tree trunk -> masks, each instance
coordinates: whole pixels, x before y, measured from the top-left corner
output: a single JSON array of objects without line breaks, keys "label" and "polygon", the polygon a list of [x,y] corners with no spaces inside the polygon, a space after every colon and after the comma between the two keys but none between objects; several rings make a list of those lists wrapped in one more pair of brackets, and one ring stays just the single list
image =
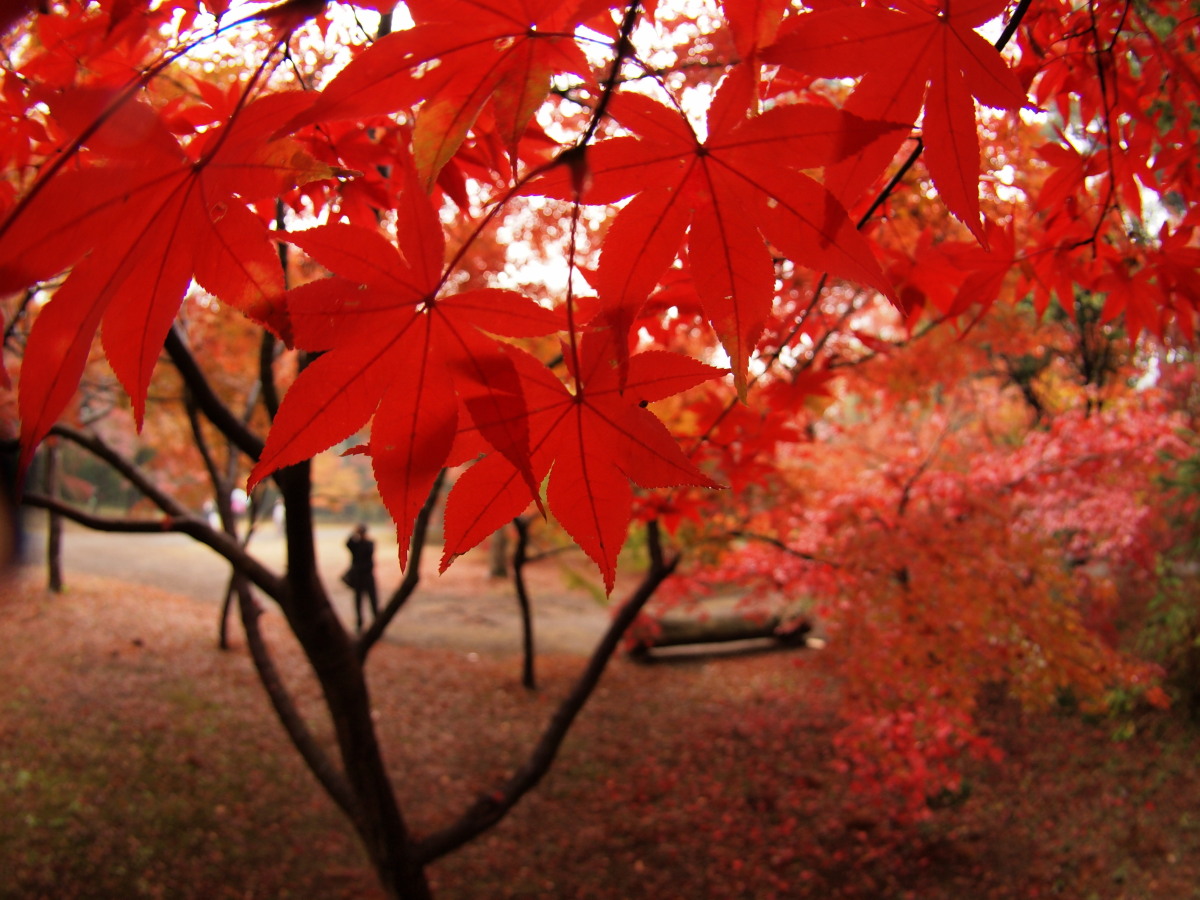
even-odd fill
[{"label": "tree trunk", "polygon": [[281,471],[275,475],[286,505],[285,528],[287,552],[287,590],[281,606],[320,684],[334,729],[342,764],[356,807],[353,821],[383,888],[398,900],[432,900],[423,865],[416,860],[414,848],[381,753],[371,714],[371,705],[364,672],[354,643],[337,617],[317,571],[312,525],[310,465],[305,462]]},{"label": "tree trunk", "polygon": [[509,575],[509,552],[508,547],[509,543],[507,525],[497,530],[491,537],[489,545],[489,576],[497,578],[503,578]]},{"label": "tree trunk", "polygon": [[[47,542],[47,570],[49,590],[55,593],[62,593],[64,585],[62,559],[62,536],[63,530],[62,517],[52,510],[48,517]],[[44,481],[43,488],[47,496],[58,497],[58,440],[51,438],[45,442],[45,466],[43,474]]]},{"label": "tree trunk", "polygon": [[523,573],[528,560],[528,551],[529,525],[523,518],[515,518],[513,523],[518,533],[516,547],[513,554],[513,574],[522,622],[523,652],[522,685],[529,690],[536,690],[535,659],[535,649],[531,607]]}]

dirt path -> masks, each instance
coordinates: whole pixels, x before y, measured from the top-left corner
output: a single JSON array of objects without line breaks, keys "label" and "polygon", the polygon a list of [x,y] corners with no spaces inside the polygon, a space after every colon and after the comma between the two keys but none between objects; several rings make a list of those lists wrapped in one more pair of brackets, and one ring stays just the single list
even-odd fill
[{"label": "dirt path", "polygon": [[[497,656],[520,653],[520,620],[512,582],[487,576],[485,555],[481,552],[465,555],[443,576],[437,576],[438,548],[431,546],[423,562],[421,586],[389,629],[387,640],[404,645],[442,647]],[[230,569],[212,551],[182,534],[126,535],[99,533],[68,526],[63,547],[65,578],[69,589],[71,572],[111,577],[154,587],[213,603],[216,630],[216,606],[224,596]],[[527,575],[534,604],[535,638],[539,652],[584,654],[590,652],[609,620],[608,607],[588,591],[566,588],[558,563],[547,562],[531,567]],[[352,594],[337,581],[349,560],[344,544],[350,524],[321,526],[317,533],[319,566],[344,622],[353,623]],[[401,582],[394,537],[382,526],[372,529],[376,543],[376,571],[382,603]],[[255,536],[251,545],[260,560],[279,571],[284,563],[284,543],[270,526]],[[35,525],[30,529],[26,565],[45,566],[44,533]]]}]

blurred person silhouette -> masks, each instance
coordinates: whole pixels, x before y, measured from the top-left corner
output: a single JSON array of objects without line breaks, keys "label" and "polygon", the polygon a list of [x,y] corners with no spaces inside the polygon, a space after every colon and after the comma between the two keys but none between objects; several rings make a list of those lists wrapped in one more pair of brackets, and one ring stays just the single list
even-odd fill
[{"label": "blurred person silhouette", "polygon": [[350,567],[342,577],[343,582],[354,591],[356,623],[356,631],[361,633],[363,626],[363,603],[364,595],[369,602],[373,618],[378,617],[378,603],[373,558],[375,545],[368,535],[368,530],[366,524],[359,524],[345,543],[351,555]]}]

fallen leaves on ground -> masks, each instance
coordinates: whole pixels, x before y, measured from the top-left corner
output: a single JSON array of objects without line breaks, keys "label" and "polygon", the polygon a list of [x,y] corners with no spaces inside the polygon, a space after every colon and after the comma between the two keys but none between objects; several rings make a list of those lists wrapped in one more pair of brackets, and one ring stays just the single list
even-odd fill
[{"label": "fallen leaves on ground", "polygon": [[[646,665],[615,661],[546,781],[500,827],[430,871],[439,900],[450,898],[907,898],[1078,896],[1156,898],[1190,896],[1200,878],[1200,788],[1193,731],[1169,715],[1146,718],[1133,738],[1116,743],[1111,722],[1084,723],[1076,716],[1027,716],[999,701],[986,716],[1007,761],[970,772],[965,790],[917,828],[895,828],[859,804],[831,763],[839,689],[824,673],[821,653],[793,652]],[[106,579],[73,576],[67,594],[51,596],[32,577],[0,585],[0,677],[6,686],[0,728],[0,850],[6,869],[0,897],[373,898],[379,896],[349,827],[318,791],[272,718],[240,639],[230,653],[215,650],[216,606]],[[384,644],[372,654],[370,672],[379,725],[411,821],[418,830],[441,824],[517,764],[583,661],[565,654],[541,660],[542,692],[526,693],[513,658]],[[276,614],[268,611],[263,625],[305,709],[315,718],[319,698]]]}]

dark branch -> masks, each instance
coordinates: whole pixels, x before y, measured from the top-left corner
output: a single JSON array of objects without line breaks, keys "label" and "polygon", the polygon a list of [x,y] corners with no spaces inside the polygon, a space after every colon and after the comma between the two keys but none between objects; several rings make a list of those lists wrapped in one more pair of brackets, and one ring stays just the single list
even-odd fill
[{"label": "dark branch", "polygon": [[163,519],[150,520],[97,516],[51,498],[38,495],[26,496],[25,503],[59,513],[78,523],[95,530],[132,533],[176,532],[186,534],[213,549],[269,596],[278,600],[283,594],[283,580],[252,556],[236,539],[195,516],[175,498],[154,484],[138,466],[97,437],[59,423],[51,429],[51,433],[73,442],[87,450],[123,476],[141,493],[164,513]]},{"label": "dark branch", "polygon": [[357,802],[348,782],[314,738],[296,707],[275,666],[258,626],[258,620],[262,612],[253,599],[243,578],[239,578],[235,587],[238,596],[240,613],[251,656],[260,680],[283,727],[312,772],[330,796],[352,821],[359,822],[361,817]]},{"label": "dark branch", "polygon": [[1019,26],[1031,4],[1032,0],[1020,0],[1012,15],[994,46],[999,50],[1003,50],[1011,39]]},{"label": "dark branch", "polygon": [[262,399],[270,419],[274,420],[278,413],[280,402],[279,392],[274,379],[273,367],[278,341],[271,332],[264,330],[260,345],[259,357],[260,383],[262,390]]},{"label": "dark branch", "polygon": [[198,408],[193,395],[190,391],[185,391],[184,406],[191,430],[194,443],[200,455],[220,503],[226,493],[223,479],[206,437],[204,436]]},{"label": "dark branch", "polygon": [[912,498],[912,493],[916,484],[930,468],[939,455],[941,445],[952,427],[948,424],[938,435],[924,458],[906,480],[901,488],[901,494],[897,509],[897,517],[903,517]]},{"label": "dark branch", "polygon": [[30,305],[37,292],[36,288],[27,288],[17,308],[11,316],[4,330],[3,337],[3,343],[6,347],[9,341],[15,336],[18,327],[26,315]]},{"label": "dark branch", "polygon": [[526,793],[535,787],[550,768],[572,724],[589,699],[625,632],[660,586],[676,569],[680,557],[664,558],[656,523],[652,521],[647,526],[651,557],[651,564],[640,585],[620,608],[572,690],[560,705],[526,763],[496,791],[482,795],[458,822],[417,842],[414,859],[425,865],[467,843],[500,821]]},{"label": "dark branch", "polygon": [[359,660],[363,661],[373,646],[382,636],[391,621],[416,590],[420,580],[420,564],[424,551],[431,516],[444,483],[446,472],[444,468],[438,475],[423,506],[414,523],[408,567],[404,578],[383,609],[358,640],[356,648]]},{"label": "dark branch", "polygon": [[840,569],[840,564],[791,547],[781,540],[773,536],[738,529],[727,532],[729,537],[755,541],[761,543],[765,543],[786,554],[803,560]]},{"label": "dark branch", "polygon": [[87,512],[58,499],[35,493],[26,493],[22,499],[24,505],[56,513],[92,530],[113,533],[128,533],[151,534],[178,533],[184,534],[211,548],[249,578],[261,590],[273,599],[278,599],[282,590],[282,581],[277,575],[244,550],[238,542],[199,519],[186,514],[182,516],[166,515],[157,519],[144,519],[101,516]]},{"label": "dark branch", "polygon": [[176,518],[185,518],[190,516],[190,511],[177,500],[154,483],[139,466],[110,446],[98,436],[60,423],[51,428],[50,434],[59,436],[84,448],[115,470],[156,506],[169,516]]},{"label": "dark branch", "polygon": [[27,491],[22,497],[23,505],[46,510],[63,516],[94,531],[114,533],[139,533],[160,534],[180,531],[178,519],[168,516],[156,519],[147,519],[104,516],[90,513],[60,499],[39,493]]},{"label": "dark branch", "polygon": [[168,334],[165,346],[168,354],[203,413],[237,448],[255,461],[261,456],[263,441],[242,422],[215,393],[188,347],[176,324]]},{"label": "dark branch", "polygon": [[613,94],[621,81],[621,71],[626,60],[635,54],[630,38],[641,10],[641,0],[634,0],[626,9],[620,26],[615,48],[616,54],[607,78],[601,88],[599,100],[592,113],[585,131],[573,150],[579,152],[589,145],[605,116]]}]

